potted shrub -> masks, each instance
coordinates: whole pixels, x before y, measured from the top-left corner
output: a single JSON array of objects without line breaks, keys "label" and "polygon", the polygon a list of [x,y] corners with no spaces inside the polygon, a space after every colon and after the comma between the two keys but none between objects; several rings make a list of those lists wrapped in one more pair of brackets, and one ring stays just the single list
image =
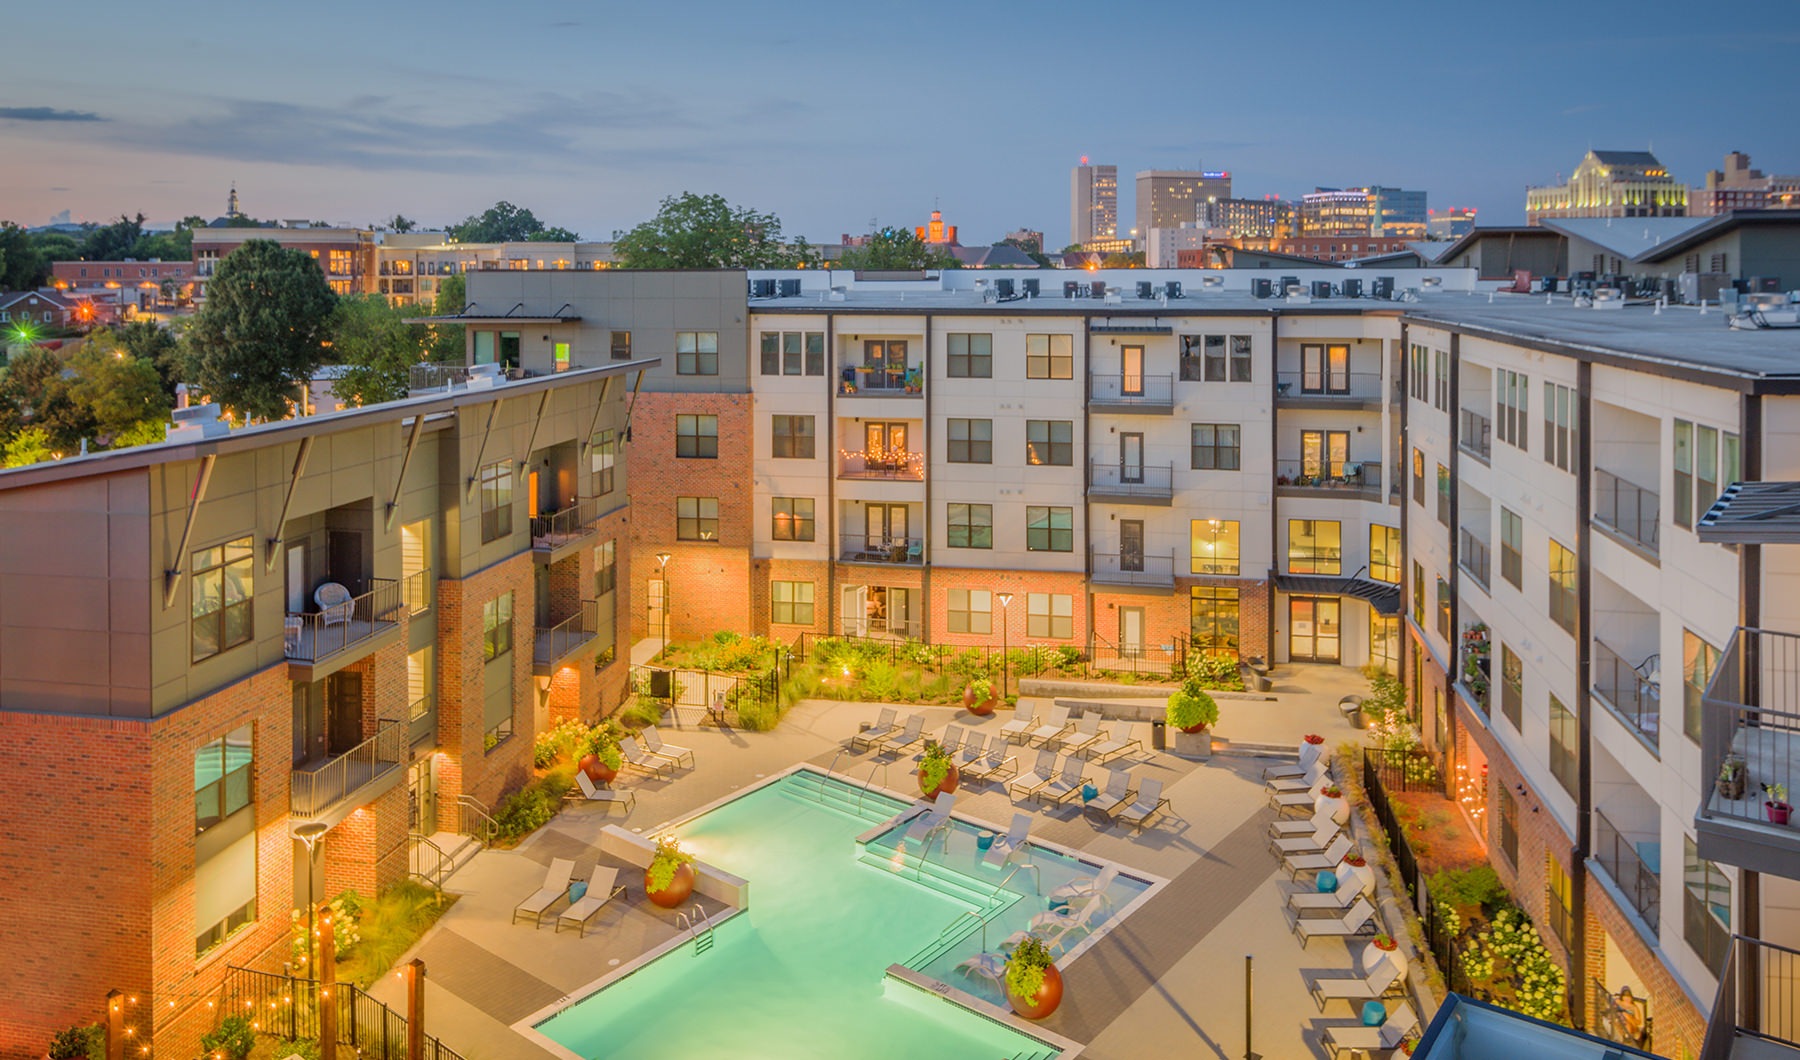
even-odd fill
[{"label": "potted shrub", "polygon": [[1787,789],[1784,784],[1776,783],[1763,785],[1763,789],[1767,796],[1765,803],[1765,812],[1769,821],[1777,825],[1788,825],[1793,807],[1786,801]]},{"label": "potted shrub", "polygon": [[1306,734],[1303,739],[1298,749],[1298,757],[1299,765],[1303,770],[1309,768],[1325,754],[1324,739],[1321,734]]},{"label": "potted shrub", "polygon": [[1042,1019],[1053,1013],[1062,1000],[1063,987],[1062,978],[1043,942],[1034,935],[1027,935],[1015,948],[1007,959],[1004,978],[1007,998],[1015,1013],[1029,1019]]},{"label": "potted shrub", "polygon": [[1348,802],[1343,798],[1342,790],[1338,786],[1329,784],[1320,790],[1315,800],[1314,811],[1328,810],[1333,821],[1341,826],[1347,823],[1349,814]]},{"label": "potted shrub", "polygon": [[612,721],[608,720],[591,729],[577,767],[587,774],[589,779],[599,784],[611,784],[622,764],[619,735]]},{"label": "potted shrub", "polygon": [[1202,732],[1218,720],[1219,712],[1216,702],[1200,685],[1196,678],[1190,676],[1177,691],[1169,696],[1166,705],[1166,719],[1168,726],[1190,734]]},{"label": "potted shrub", "polygon": [[1374,872],[1368,865],[1365,857],[1353,849],[1343,857],[1335,869],[1340,891],[1368,894],[1374,890]]},{"label": "potted shrub", "polygon": [[1743,798],[1746,790],[1747,774],[1746,763],[1740,755],[1728,754],[1722,762],[1716,781],[1717,792],[1722,798],[1730,800],[1739,800]]},{"label": "potted shrub", "polygon": [[972,714],[979,716],[987,716],[993,714],[996,704],[993,682],[984,676],[971,681],[965,690],[963,701],[966,709]]},{"label": "potted shrub", "polygon": [[1361,955],[1361,967],[1365,976],[1370,975],[1383,963],[1391,964],[1397,968],[1402,977],[1406,974],[1408,962],[1404,954],[1400,952],[1397,940],[1384,932],[1377,935],[1364,949]]},{"label": "potted shrub", "polygon": [[920,789],[926,799],[934,801],[939,793],[952,793],[958,789],[959,773],[949,752],[938,741],[928,741],[921,759],[917,776]]},{"label": "potted shrub", "polygon": [[655,841],[655,852],[645,872],[645,892],[652,902],[663,908],[677,908],[692,894],[695,878],[691,856],[680,850],[678,840],[672,836],[658,836]]}]

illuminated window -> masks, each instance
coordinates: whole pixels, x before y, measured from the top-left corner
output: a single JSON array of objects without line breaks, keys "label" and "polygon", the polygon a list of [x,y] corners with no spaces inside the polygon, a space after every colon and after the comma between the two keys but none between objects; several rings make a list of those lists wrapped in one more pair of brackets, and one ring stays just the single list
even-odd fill
[{"label": "illuminated window", "polygon": [[1073,421],[1061,421],[1027,420],[1026,464],[1036,466],[1072,466],[1073,438]]},{"label": "illuminated window", "polygon": [[813,541],[815,537],[814,498],[791,498],[777,497],[772,499],[773,540],[788,541]]},{"label": "illuminated window", "polygon": [[1341,573],[1341,523],[1334,521],[1293,519],[1288,521],[1288,569],[1291,574],[1337,575]]},{"label": "illuminated window", "polygon": [[1395,585],[1401,580],[1401,555],[1400,534],[1398,528],[1376,524],[1370,526],[1370,578]]},{"label": "illuminated window", "polygon": [[1190,573],[1234,576],[1240,573],[1239,524],[1236,520],[1196,519],[1190,521]]},{"label": "illuminated window", "polygon": [[483,661],[490,661],[511,651],[513,638],[513,613],[514,593],[508,592],[483,604],[482,612],[483,628]]}]

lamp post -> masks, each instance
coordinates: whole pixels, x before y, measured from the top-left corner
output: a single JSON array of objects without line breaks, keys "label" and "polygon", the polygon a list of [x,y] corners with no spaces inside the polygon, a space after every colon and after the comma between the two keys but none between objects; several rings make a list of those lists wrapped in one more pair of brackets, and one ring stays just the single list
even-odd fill
[{"label": "lamp post", "polygon": [[669,587],[666,571],[667,564],[672,558],[672,554],[666,551],[654,554],[659,564],[659,578],[662,587],[661,616],[661,650],[667,651],[668,646],[668,635]]},{"label": "lamp post", "polygon": [[317,845],[329,830],[329,826],[320,821],[312,821],[297,826],[293,831],[294,836],[304,842],[307,852],[307,900],[308,919],[307,934],[306,973],[308,978],[314,977],[313,965],[314,960],[315,905],[314,896],[315,852]]},{"label": "lamp post", "polygon": [[1003,678],[1000,700],[1005,701],[1008,693],[1009,675],[1009,655],[1007,645],[1008,628],[1007,609],[1013,597],[1013,593],[1001,592],[996,597],[1002,609],[1002,648]]}]

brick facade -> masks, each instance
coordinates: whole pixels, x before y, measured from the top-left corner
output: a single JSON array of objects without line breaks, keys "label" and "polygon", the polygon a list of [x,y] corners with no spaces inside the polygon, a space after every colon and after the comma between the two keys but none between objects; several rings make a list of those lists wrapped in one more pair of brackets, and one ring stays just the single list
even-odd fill
[{"label": "brick facade", "polygon": [[[438,782],[439,830],[456,830],[456,796],[469,794],[490,810],[504,794],[529,780],[534,713],[532,662],[535,636],[532,618],[535,594],[533,558],[527,551],[496,563],[461,580],[439,581],[438,636],[439,765]],[[489,750],[483,746],[488,727],[483,707],[487,666],[510,668],[514,736]],[[509,591],[514,594],[512,650],[491,662],[483,660],[483,605]]]}]

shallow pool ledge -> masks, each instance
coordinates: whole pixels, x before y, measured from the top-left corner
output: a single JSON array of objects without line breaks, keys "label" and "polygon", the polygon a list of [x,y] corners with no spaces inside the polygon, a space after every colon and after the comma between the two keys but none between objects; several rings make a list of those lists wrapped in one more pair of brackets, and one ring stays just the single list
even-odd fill
[{"label": "shallow pool ledge", "polygon": [[1082,1044],[1020,1017],[1008,1007],[999,1006],[935,978],[896,963],[886,969],[887,982],[900,984],[990,1020],[1056,1051],[1056,1060],[1075,1060],[1085,1048]]},{"label": "shallow pool ledge", "polygon": [[[750,904],[749,881],[697,860],[692,863],[696,873],[695,890],[702,895],[722,902],[739,910],[747,910]],[[602,853],[641,868],[647,868],[654,856],[655,844],[652,839],[629,831],[617,825],[607,825],[602,829],[599,839],[599,847]]]}]

